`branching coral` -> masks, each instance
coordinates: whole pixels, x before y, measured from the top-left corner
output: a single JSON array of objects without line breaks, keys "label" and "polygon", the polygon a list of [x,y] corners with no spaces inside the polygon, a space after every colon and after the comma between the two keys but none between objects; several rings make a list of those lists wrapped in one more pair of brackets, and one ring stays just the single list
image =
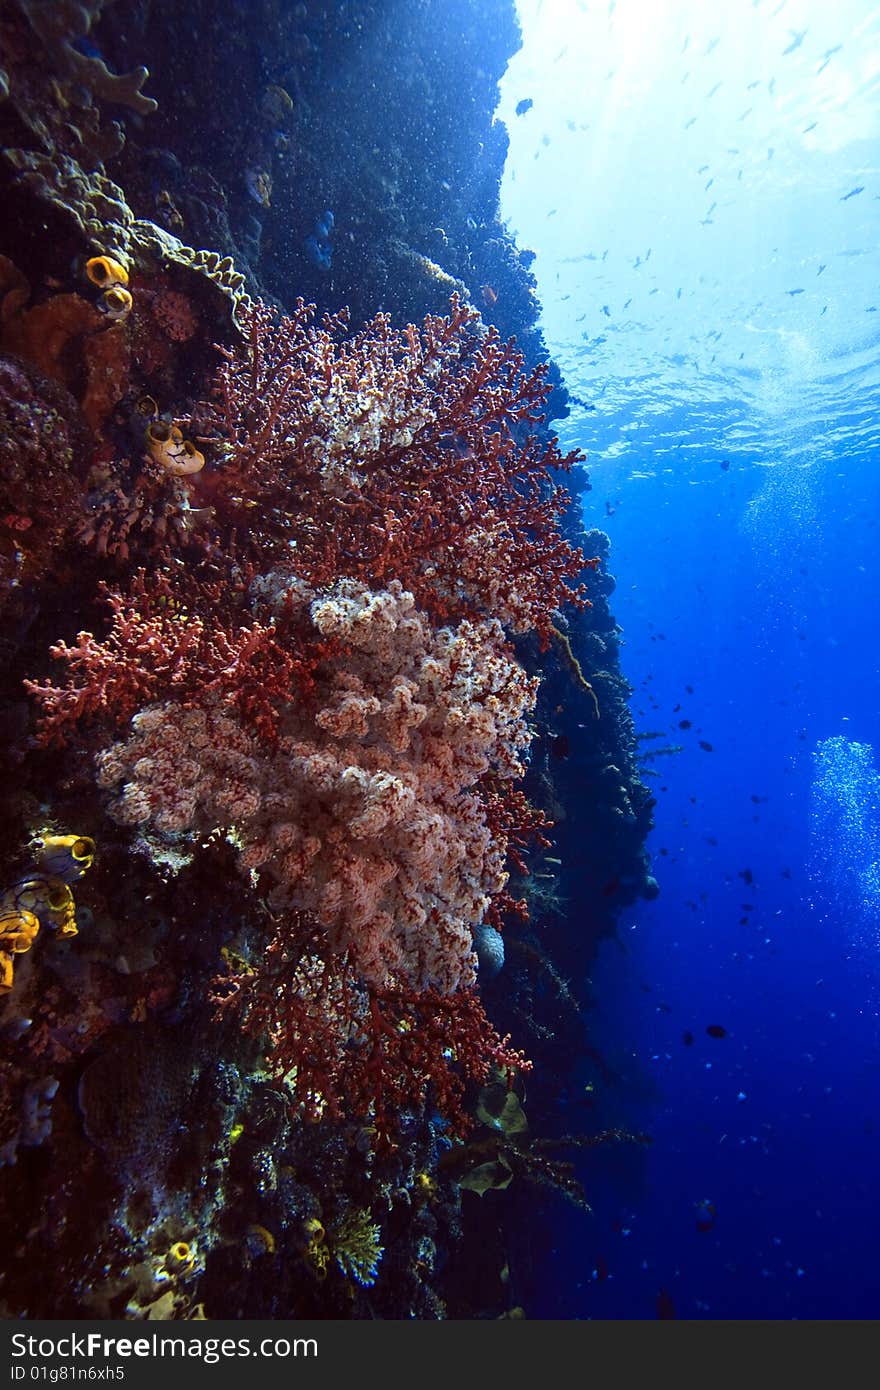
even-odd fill
[{"label": "branching coral", "polygon": [[232,972],[213,983],[219,1014],[234,1017],[244,1030],[267,1043],[271,1073],[291,1084],[297,1105],[308,1120],[330,1115],[372,1116],[379,1140],[387,1141],[396,1132],[403,1111],[423,1105],[429,1097],[457,1135],[465,1133],[471,1122],[462,1105],[466,1083],[483,1083],[494,1064],[505,1076],[530,1067],[526,1060],[494,1031],[474,991],[461,989],[449,996],[433,989],[417,992],[396,984],[374,989],[363,984],[347,959],[327,957],[317,925],[303,914],[286,915],[257,970]]},{"label": "branching coral", "polygon": [[248,338],[243,348],[225,351],[205,423],[225,451],[221,512],[244,523],[243,501],[261,503],[260,519],[247,515],[249,534],[265,556],[295,538],[297,575],[322,588],[342,573],[374,583],[399,579],[423,608],[440,620],[489,613],[514,631],[536,630],[547,643],[555,609],[563,603],[586,604],[581,589],[572,583],[587,562],[560,534],[558,522],[568,498],[552,481],[552,470],[569,468],[578,455],[560,456],[555,443],[541,444],[533,430],[549,391],[542,367],[527,375],[520,353],[493,330],[478,331],[479,315],[453,297],[449,317],[427,316],[421,329],[394,330],[385,314],[351,337],[344,338],[345,319],[327,316],[316,328],[311,307],[299,301],[293,316],[279,319],[262,303],[242,315]]},{"label": "branching coral", "polygon": [[340,1270],[349,1278],[365,1286],[375,1284],[383,1251],[380,1227],[371,1221],[371,1213],[365,1209],[352,1209],[345,1213],[328,1233],[328,1241]]},{"label": "branching coral", "polygon": [[147,580],[140,571],[127,597],[103,588],[113,613],[113,626],[106,640],[99,643],[91,633],[81,632],[72,648],[62,641],[51,649],[54,656],[67,662],[71,676],[64,687],[26,682],[27,688],[39,699],[44,711],[40,735],[44,743],[64,743],[76,727],[90,720],[102,720],[113,728],[131,718],[141,707],[158,698],[220,700],[266,738],[275,736],[280,705],[311,685],[311,666],[326,654],[323,644],[315,644],[307,656],[298,653],[291,630],[283,646],[274,627],[258,622],[224,625],[199,611],[217,600],[217,591],[194,583],[189,591],[190,603],[185,606],[166,575]]}]

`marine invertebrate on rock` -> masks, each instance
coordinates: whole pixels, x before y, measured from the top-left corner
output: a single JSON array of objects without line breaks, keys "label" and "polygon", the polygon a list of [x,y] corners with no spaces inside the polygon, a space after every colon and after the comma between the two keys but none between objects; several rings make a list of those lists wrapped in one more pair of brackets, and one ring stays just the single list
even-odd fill
[{"label": "marine invertebrate on rock", "polygon": [[29,950],[39,930],[40,924],[35,914],[29,911],[16,908],[0,908],[0,994],[8,992],[13,987],[13,955],[25,952]]},{"label": "marine invertebrate on rock", "polygon": [[348,1209],[328,1231],[328,1243],[338,1266],[347,1277],[367,1287],[375,1283],[378,1276],[378,1268],[384,1251],[381,1241],[381,1231],[379,1225],[372,1222],[369,1209]]},{"label": "marine invertebrate on rock", "polygon": [[127,268],[135,264],[154,274],[157,268],[172,265],[207,279],[231,305],[233,318],[252,303],[245,290],[245,278],[230,258],[212,250],[189,247],[171,232],[149,220],[135,218],[122,189],[102,172],[85,170],[77,160],[56,150],[49,154],[27,149],[3,148],[2,154],[16,172],[18,180],[38,197],[52,205],[59,215],[73,222],[86,246],[103,255],[108,255]]},{"label": "marine invertebrate on rock", "polygon": [[323,1224],[316,1218],[308,1218],[302,1222],[303,1233],[306,1238],[306,1245],[303,1253],[306,1261],[316,1278],[323,1280],[326,1276],[329,1264],[330,1252],[326,1242],[326,1233]]},{"label": "marine invertebrate on rock", "polygon": [[38,1147],[43,1144],[52,1132],[51,1106],[59,1087],[59,1081],[54,1077],[50,1076],[28,1083],[21,1096],[19,1125],[11,1138],[0,1145],[0,1167],[15,1165],[18,1147]]},{"label": "marine invertebrate on rock", "polygon": [[121,286],[127,288],[129,284],[129,277],[127,268],[111,257],[102,255],[89,258],[85,265],[85,273],[90,282],[102,291],[115,286]]},{"label": "marine invertebrate on rock", "polygon": [[125,75],[112,74],[99,54],[82,52],[75,44],[87,36],[103,7],[104,0],[81,0],[74,4],[59,0],[17,0],[35,34],[41,39],[52,58],[62,70],[67,69],[74,79],[101,99],[127,106],[141,116],[153,113],[157,108],[157,101],[144,95],[141,89],[149,74],[146,67],[139,67]]},{"label": "marine invertebrate on rock", "polygon": [[41,872],[69,884],[79,879],[93,865],[96,846],[94,840],[87,836],[54,834],[43,832],[36,836],[32,846],[36,863]]},{"label": "marine invertebrate on rock", "polygon": [[176,476],[186,476],[200,471],[205,466],[205,456],[188,440],[184,439],[182,432],[178,426],[159,417],[149,423],[146,430],[145,437],[147,451],[151,459],[158,464],[167,472]]},{"label": "marine invertebrate on rock", "polygon": [[86,432],[76,402],[65,388],[49,380],[32,365],[12,357],[0,356],[0,607],[6,606],[23,583],[42,577],[56,552],[70,535],[79,517],[81,487],[75,467],[86,442]]},{"label": "marine invertebrate on rock", "polygon": [[129,365],[129,344],[124,324],[116,321],[126,317],[131,306],[131,295],[118,283],[104,290],[102,300],[94,305],[78,293],[60,293],[27,308],[26,281],[10,279],[16,268],[5,258],[0,258],[0,274],[8,287],[0,312],[0,347],[29,361],[43,374],[70,387],[77,386],[85,364],[85,383],[81,404],[83,415],[92,429],[97,430],[127,388]]},{"label": "marine invertebrate on rock", "polygon": [[36,862],[26,874],[0,895],[0,992],[10,989],[13,982],[12,955],[29,950],[41,926],[50,927],[62,940],[77,935],[74,898],[69,884],[79,879],[93,863],[95,844],[90,838],[72,835],[62,836],[43,833],[36,838],[32,846]]},{"label": "marine invertebrate on rock", "polygon": [[[250,332],[245,348],[226,352],[207,417],[221,460],[210,489],[216,534],[235,537],[235,550],[212,552],[201,579],[180,569],[138,576],[126,594],[108,592],[112,629],[103,640],[85,632],[52,650],[69,668],[64,685],[28,683],[41,704],[43,742],[92,737],[112,817],[137,829],[148,853],[223,829],[236,848],[242,869],[281,921],[312,923],[308,943],[278,936],[266,951],[266,966],[231,981],[246,1029],[265,1040],[272,1075],[292,1082],[295,1103],[312,1119],[329,1112],[371,1117],[380,1135],[390,1135],[405,1107],[432,1102],[457,1130],[466,1126],[461,1097],[468,1081],[483,1081],[493,1061],[509,1072],[524,1061],[495,1035],[474,992],[474,928],[526,910],[508,894],[506,859],[524,873],[523,851],[547,823],[511,785],[523,773],[538,682],[516,660],[507,632],[534,632],[547,643],[558,604],[586,602],[577,581],[585,557],[563,539],[558,523],[566,500],[550,474],[572,462],[532,433],[546,393],[542,371],[525,374],[520,356],[453,299],[451,314],[396,333],[384,315],[348,339],[342,315],[315,328],[306,305],[278,324],[265,306],[242,310]],[[156,446],[178,443],[176,431],[149,409]]]},{"label": "marine invertebrate on rock", "polygon": [[109,288],[102,293],[97,300],[97,309],[113,322],[119,322],[126,318],[131,311],[133,304],[132,296],[126,289],[117,285]]},{"label": "marine invertebrate on rock", "polygon": [[196,1252],[192,1245],[186,1241],[176,1241],[169,1248],[164,1259],[163,1265],[171,1277],[191,1272],[195,1266]]},{"label": "marine invertebrate on rock", "polygon": [[68,884],[61,879],[39,875],[23,878],[6,891],[0,898],[0,910],[8,909],[35,915],[42,925],[47,925],[53,928],[62,939],[77,935],[78,931],[75,920],[75,905],[72,892]]},{"label": "marine invertebrate on rock", "polygon": [[161,284],[156,288],[139,291],[139,302],[142,294],[149,302],[152,315],[161,330],[170,341],[177,343],[188,342],[198,330],[198,320],[189,297],[181,292]]},{"label": "marine invertebrate on rock", "polygon": [[542,444],[533,430],[548,392],[543,367],[526,374],[521,356],[454,296],[448,317],[428,316],[422,326],[396,330],[382,313],[361,331],[347,338],[345,316],[327,317],[316,328],[312,308],[299,300],[293,314],[279,319],[262,303],[239,313],[247,339],[240,349],[225,349],[206,421],[222,449],[224,488],[218,514],[244,523],[243,498],[250,504],[246,530],[264,568],[267,558],[289,555],[288,542],[295,537],[297,574],[319,588],[343,574],[377,583],[400,580],[427,612],[440,621],[489,613],[515,632],[535,630],[546,645],[556,607],[568,602],[582,607],[587,601],[575,580],[588,562],[561,534],[558,521],[567,504],[566,493],[552,482],[553,470],[567,470],[579,455],[561,456],[554,441]]},{"label": "marine invertebrate on rock", "polygon": [[119,561],[153,566],[162,558],[184,547],[196,537],[207,545],[204,528],[211,515],[210,509],[193,507],[190,489],[185,475],[176,474],[148,457],[138,459],[120,458],[108,463],[96,463],[90,472],[76,533],[80,542],[93,547],[97,555],[111,557]]}]

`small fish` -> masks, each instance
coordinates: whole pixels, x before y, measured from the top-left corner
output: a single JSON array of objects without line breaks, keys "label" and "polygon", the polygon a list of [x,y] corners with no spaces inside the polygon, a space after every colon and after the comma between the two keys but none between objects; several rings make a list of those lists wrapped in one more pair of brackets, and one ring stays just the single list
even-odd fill
[{"label": "small fish", "polygon": [[746,867],[746,868],[738,872],[738,876],[743,879],[743,882],[747,885],[751,886],[754,881],[754,875],[750,868]]},{"label": "small fish", "polygon": [[709,1231],[714,1227],[716,1217],[716,1210],[710,1198],[703,1198],[695,1204],[696,1212],[696,1229],[703,1234]]},{"label": "small fish", "polygon": [[826,51],[823,55],[824,60],[820,67],[817,70],[817,75],[821,74],[821,73],[830,61],[831,57],[841,49],[843,45],[839,44]]},{"label": "small fish", "polygon": [[722,471],[728,471],[730,467],[730,463],[729,459],[724,459],[720,461],[720,467]]},{"label": "small fish", "polygon": [[245,184],[248,192],[252,198],[264,208],[269,208],[271,204],[272,181],[269,173],[263,170],[251,168],[245,171]]},{"label": "small fish", "polygon": [[287,90],[276,84],[271,84],[264,89],[260,104],[260,111],[265,120],[272,125],[279,125],[293,113],[294,107],[294,102]]},{"label": "small fish", "polygon": [[683,730],[689,730],[692,726],[692,721],[687,719],[683,719],[678,722],[678,727]]},{"label": "small fish", "polygon": [[710,752],[714,751],[711,743],[705,740],[699,740],[699,746],[703,751]]},{"label": "small fish", "polygon": [[524,98],[518,102],[515,108],[515,114],[520,117],[533,107],[533,99],[529,98]]},{"label": "small fish", "polygon": [[846,201],[864,191],[864,186],[857,186],[852,189],[845,195],[840,198],[840,201]]},{"label": "small fish", "polygon": [[310,236],[302,243],[309,259],[316,265],[325,270],[331,269],[331,249],[328,243],[319,241],[315,236]]},{"label": "small fish", "polygon": [[727,1030],[721,1024],[711,1024],[706,1027],[706,1033],[711,1037],[717,1039],[722,1039],[727,1037]]},{"label": "small fish", "polygon": [[497,291],[491,286],[487,284],[482,286],[480,292],[483,303],[486,307],[492,307],[497,303],[498,297]]},{"label": "small fish", "polygon": [[667,1290],[662,1288],[658,1293],[656,1299],[656,1315],[658,1319],[665,1320],[677,1320],[677,1315],[674,1301]]},{"label": "small fish", "polygon": [[693,1033],[689,1030],[685,1030],[682,1035],[682,1044],[689,1047],[694,1044],[695,1039]]},{"label": "small fish", "polygon": [[801,46],[808,31],[808,29],[801,31],[788,30],[792,37],[792,42],[783,51],[782,56],[785,56],[795,51]]}]

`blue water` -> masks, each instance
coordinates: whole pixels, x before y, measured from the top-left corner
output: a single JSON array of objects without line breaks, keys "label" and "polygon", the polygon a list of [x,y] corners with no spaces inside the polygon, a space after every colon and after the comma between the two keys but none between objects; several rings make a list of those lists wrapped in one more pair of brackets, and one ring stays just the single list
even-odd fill
[{"label": "blue water", "polygon": [[[522,242],[534,247],[548,343],[581,405],[560,428],[564,445],[585,448],[594,489],[583,498],[585,520],[608,531],[636,729],[664,732],[642,748],[682,747],[644,764],[658,801],[650,849],[661,897],[628,912],[592,970],[593,1038],[622,1079],[600,1089],[603,1119],[652,1133],[654,1144],[630,1163],[604,1152],[583,1169],[595,1216],[571,1221],[555,1247],[530,1316],[654,1318],[661,1288],[679,1317],[848,1318],[878,1316],[880,1118],[880,674],[876,637],[880,331],[876,317],[880,183],[874,166],[880,22],[873,6],[851,2],[831,14],[814,4],[738,0],[718,16],[686,0],[655,6],[564,5],[523,4],[525,48],[510,70],[502,96],[512,142],[505,187],[508,215]],[[563,7],[580,16],[563,35],[557,26]],[[535,99],[525,117],[510,114],[523,97]]]}]

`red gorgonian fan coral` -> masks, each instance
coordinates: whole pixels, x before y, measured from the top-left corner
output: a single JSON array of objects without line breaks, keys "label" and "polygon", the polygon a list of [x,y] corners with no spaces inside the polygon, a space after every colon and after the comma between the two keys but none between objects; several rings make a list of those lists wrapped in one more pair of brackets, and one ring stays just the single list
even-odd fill
[{"label": "red gorgonian fan coral", "polygon": [[423,1104],[428,1094],[455,1134],[462,1135],[472,1123],[461,1105],[467,1083],[483,1084],[493,1066],[508,1074],[531,1069],[525,1058],[496,1035],[474,990],[460,990],[450,996],[434,989],[417,993],[398,986],[366,987],[345,959],[322,956],[316,935],[307,918],[294,914],[268,945],[257,971],[232,971],[212,983],[219,1016],[232,1016],[248,1034],[270,1040],[269,1068],[278,1080],[294,1078],[296,1100],[306,1120],[348,1114],[363,1117],[371,1114],[380,1137],[387,1140],[397,1130],[402,1112]]},{"label": "red gorgonian fan coral", "polygon": [[219,515],[234,523],[263,558],[292,565],[299,577],[320,588],[344,575],[377,585],[399,579],[427,612],[440,621],[489,613],[514,632],[535,630],[546,644],[554,610],[562,604],[586,605],[583,589],[574,582],[589,561],[560,534],[559,521],[569,498],[552,480],[553,470],[568,470],[579,454],[561,455],[554,439],[543,443],[534,430],[549,393],[544,365],[527,374],[520,351],[483,326],[476,311],[453,297],[449,317],[429,315],[420,328],[394,329],[385,313],[348,338],[344,316],[328,316],[316,327],[313,307],[299,301],[292,316],[278,317],[263,303],[241,313],[246,339],[242,347],[226,350],[202,423],[221,447],[222,461],[210,491]]},{"label": "red gorgonian fan coral", "polygon": [[[28,681],[24,685],[43,707],[38,736],[44,745],[64,745],[81,725],[97,721],[111,729],[130,720],[142,707],[157,699],[173,699],[182,707],[199,700],[221,702],[237,712],[254,733],[271,743],[276,735],[280,708],[296,697],[309,696],[314,668],[328,653],[330,645],[311,639],[307,652],[301,648],[284,610],[278,623],[224,620],[216,613],[221,597],[218,588],[189,582],[182,594],[165,575],[147,577],[139,570],[127,596],[100,586],[112,611],[112,628],[102,642],[88,632],[80,632],[73,647],[62,641],[51,648],[52,656],[67,663],[69,676],[64,686]],[[228,592],[222,600],[227,612],[232,606]]]}]

